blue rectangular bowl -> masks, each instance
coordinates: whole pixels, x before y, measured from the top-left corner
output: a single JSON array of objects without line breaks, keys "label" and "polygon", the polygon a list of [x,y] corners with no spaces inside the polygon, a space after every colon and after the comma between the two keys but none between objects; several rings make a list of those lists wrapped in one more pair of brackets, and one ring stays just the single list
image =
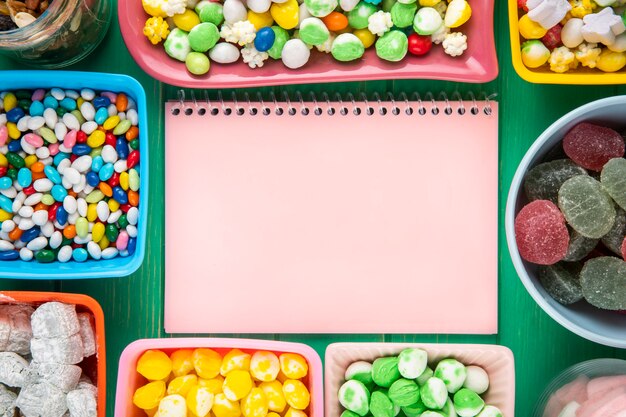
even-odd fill
[{"label": "blue rectangular bowl", "polygon": [[49,89],[54,87],[77,90],[85,88],[101,91],[123,92],[137,102],[137,110],[139,117],[140,162],[139,166],[140,182],[140,196],[137,244],[134,254],[127,257],[118,257],[108,260],[90,260],[80,263],[72,261],[65,263],[56,262],[44,264],[33,261],[27,262],[19,260],[7,261],[0,261],[0,278],[27,279],[65,279],[110,278],[128,276],[137,270],[142,264],[145,252],[148,193],[148,146],[147,107],[145,91],[139,82],[133,78],[125,75],[85,72],[61,71],[0,71],[0,91],[24,89],[33,90],[39,88]]}]

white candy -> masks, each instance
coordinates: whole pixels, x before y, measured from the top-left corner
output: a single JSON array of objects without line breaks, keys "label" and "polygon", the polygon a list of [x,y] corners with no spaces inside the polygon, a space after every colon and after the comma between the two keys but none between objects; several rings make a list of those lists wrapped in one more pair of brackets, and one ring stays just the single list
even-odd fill
[{"label": "white candy", "polygon": [[487,372],[482,368],[478,366],[471,365],[466,367],[467,375],[465,381],[463,385],[466,388],[471,390],[480,395],[487,391],[489,387],[489,378]]},{"label": "white candy", "polygon": [[15,198],[17,194],[17,189],[16,191],[15,187],[10,187],[10,188],[2,190],[0,190],[0,194],[1,194],[9,198]]},{"label": "white candy", "polygon": [[72,187],[74,188],[72,188],[74,192],[79,193],[84,190],[84,189],[86,185],[86,177],[83,175],[81,175],[79,182]]},{"label": "white candy", "polygon": [[58,88],[53,88],[50,90],[50,94],[58,101],[60,101],[64,99],[65,97],[65,93],[62,89]]},{"label": "white candy", "polygon": [[108,205],[106,201],[102,200],[97,203],[97,205],[96,209],[98,217],[100,221],[104,222],[108,219],[110,214],[110,210]]},{"label": "white candy", "polygon": [[301,25],[304,20],[312,17],[305,3],[301,3],[299,7],[299,11],[298,16],[299,21],[297,27],[295,28],[299,29]]},{"label": "white candy", "polygon": [[36,361],[32,361],[29,368],[31,380],[31,384],[46,382],[66,393],[76,388],[79,382],[82,372],[81,367],[74,365],[70,365],[46,363],[40,363]]},{"label": "white candy", "polygon": [[92,240],[92,236],[91,234],[87,234],[84,238],[77,236],[74,238],[74,242],[78,244],[85,244]]},{"label": "white candy", "polygon": [[51,237],[55,230],[55,228],[52,222],[48,221],[41,227],[41,231],[44,236],[47,237]]},{"label": "white candy", "polygon": [[23,202],[24,205],[31,206],[38,204],[42,200],[43,194],[41,193],[34,193],[24,199]]},{"label": "white candy", "polygon": [[109,248],[105,248],[102,252],[102,259],[109,260],[107,259],[111,259],[117,256],[119,252],[118,251],[117,249],[112,247],[107,247]]},{"label": "white candy", "polygon": [[69,195],[64,198],[63,205],[64,208],[67,213],[70,214],[76,213],[77,209],[77,202],[76,198],[70,195]]},{"label": "white candy", "polygon": [[90,102],[86,101],[80,106],[80,110],[82,115],[85,119],[87,121],[93,121],[95,116],[95,109],[93,105]]},{"label": "white candy", "polygon": [[4,240],[0,240],[0,252],[5,251],[10,251],[14,249],[16,247],[10,241]]},{"label": "white candy", "polygon": [[93,90],[89,89],[82,89],[80,93],[81,97],[85,100],[88,101],[92,101],[95,97],[95,93]]},{"label": "white candy", "polygon": [[[32,332],[30,319],[34,310],[32,307],[25,305],[4,305],[2,309],[2,314],[10,318],[11,326],[10,336],[6,345],[6,351],[14,352],[22,355],[26,355],[30,354],[30,342],[32,338]],[[24,256],[28,257],[29,254],[32,260],[32,254],[27,248],[22,248],[20,251],[20,256],[24,250]]]},{"label": "white candy", "polygon": [[301,67],[305,65],[308,61],[310,57],[310,51],[306,44],[302,40],[298,39],[291,39],[285,43],[282,53],[282,61],[285,66],[291,69],[296,69]]},{"label": "white candy", "polygon": [[126,115],[127,119],[131,122],[131,125],[136,126],[138,125],[139,120],[137,111],[134,109],[129,109],[128,111],[127,109]]},{"label": "white candy", "polygon": [[28,218],[32,216],[34,212],[34,211],[33,207],[27,206],[23,206],[23,207],[19,209],[18,213],[21,217],[26,218]]},{"label": "white candy", "polygon": [[614,42],[612,45],[608,45],[608,49],[614,52],[626,52],[626,33],[623,33],[617,36],[616,37]]},{"label": "white candy", "polygon": [[117,110],[116,106],[114,104],[110,104],[107,108],[109,117],[116,115],[118,113]]},{"label": "white candy", "polygon": [[270,8],[271,4],[271,0],[248,0],[247,5],[249,9],[256,13],[263,13],[267,12]]},{"label": "white candy", "polygon": [[115,161],[114,167],[114,171],[118,173],[121,173],[127,171],[127,161],[123,159],[116,162]]},{"label": "white candy", "polygon": [[434,376],[444,381],[446,388],[449,393],[453,394],[459,390],[463,385],[465,381],[467,373],[464,365],[455,359],[444,359],[439,362],[434,372]]},{"label": "white candy", "polygon": [[[63,175],[64,170],[71,165],[71,161],[68,159],[63,159],[57,166],[57,170],[59,173],[59,174]],[[76,159],[80,159],[80,157]]]},{"label": "white candy", "polygon": [[73,253],[73,250],[71,246],[67,245],[68,246],[63,246],[59,251],[57,257],[58,261],[62,263],[68,262],[71,258]]},{"label": "white candy", "polygon": [[29,261],[33,259],[34,253],[30,250],[26,248],[21,248],[19,252],[20,259],[24,261]]},{"label": "white candy", "polygon": [[76,100],[80,97],[80,95],[77,91],[73,90],[65,90],[66,97]]},{"label": "white candy", "polygon": [[35,150],[35,153],[40,160],[47,158],[50,156],[50,152],[48,147],[40,147]]},{"label": "white candy", "polygon": [[[95,333],[94,328],[92,324],[91,314],[87,313],[79,313],[78,318],[80,325],[80,333],[83,344],[84,357],[88,357],[96,354],[96,350]],[[92,244],[99,248],[99,247],[96,243],[92,241]]]},{"label": "white candy", "polygon": [[81,197],[77,199],[77,213],[78,213],[80,217],[85,217],[87,216],[87,212],[88,204],[87,204],[85,199]]},{"label": "white candy", "polygon": [[4,417],[13,417],[15,414],[15,402],[17,398],[17,394],[16,394],[9,390],[3,385],[0,385],[0,414]]},{"label": "white candy", "polygon": [[528,17],[533,21],[540,24],[545,29],[549,29],[551,28],[561,21],[572,8],[572,7],[567,0],[528,0],[526,4],[528,8]]},{"label": "white candy", "polygon": [[126,118],[126,113],[124,112],[121,112],[117,113],[117,114],[120,119],[121,120],[125,120]]},{"label": "white candy", "polygon": [[76,130],[76,131],[80,129],[80,123],[77,118],[73,114],[69,113],[65,113],[62,118],[63,122],[68,129],[71,130]]},{"label": "white candy", "polygon": [[16,225],[14,221],[9,219],[10,220],[6,220],[3,222],[2,223],[0,227],[0,230],[5,233],[8,233],[14,230]]},{"label": "white candy", "polygon": [[33,226],[34,228],[34,222],[29,218],[20,218],[20,220],[18,226],[21,230],[27,230],[32,228]]},{"label": "white candy", "polygon": [[46,126],[51,129],[54,129],[55,126],[58,121],[58,116],[54,109],[50,108],[48,108],[44,110],[43,116],[45,120]]},{"label": "white candy", "polygon": [[10,387],[22,387],[28,379],[29,374],[28,369],[29,364],[26,360],[16,353],[12,352],[0,352],[0,383],[1,383]]},{"label": "white candy", "polygon": [[88,135],[89,135],[95,131],[97,129],[98,125],[95,121],[88,121],[84,123],[83,123],[81,127],[81,130]]},{"label": "white candy", "polygon": [[427,366],[428,356],[426,352],[421,349],[416,348],[412,349],[406,349],[401,352],[398,358],[398,368],[400,373],[404,378],[411,379],[416,379],[424,372]]},{"label": "white candy", "polygon": [[97,417],[97,403],[96,398],[91,391],[84,389],[70,391],[67,396],[67,405],[69,409],[71,417]]},{"label": "white candy", "polygon": [[565,405],[565,406],[558,415],[558,417],[576,417],[577,413],[578,408],[579,409],[581,405],[575,401],[572,401]]},{"label": "white candy", "polygon": [[33,333],[34,337],[41,338],[45,338],[68,337],[79,332],[80,326],[74,305],[72,305],[56,302],[49,302],[43,304],[36,309],[31,318]]},{"label": "white candy", "polygon": [[20,392],[16,401],[17,406],[25,417],[61,417],[67,412],[66,395],[61,390],[46,382],[33,384],[23,388]]},{"label": "white candy", "polygon": [[39,210],[35,212],[34,211],[32,218],[33,221],[35,225],[39,226],[43,226],[48,220],[48,212],[45,210]]},{"label": "white candy", "polygon": [[348,12],[354,9],[359,2],[359,0],[339,0],[339,4],[342,9],[347,12]]},{"label": "white candy", "polygon": [[44,363],[69,364],[79,364],[83,359],[83,349],[82,340],[79,333],[69,337],[43,338],[45,339],[33,338],[31,341],[31,353],[34,360]]},{"label": "white candy", "polygon": [[476,417],[499,417],[503,415],[502,413],[497,407],[489,405],[486,405]]},{"label": "white candy", "polygon": [[181,416],[186,415],[187,411],[185,398],[177,394],[173,394],[165,397],[160,401],[157,413],[157,415],[166,417]]},{"label": "white candy", "polygon": [[54,184],[53,185],[52,181],[46,178],[42,178],[35,181],[34,180],[33,186],[36,191],[41,192],[46,192],[50,191]]},{"label": "white candy", "polygon": [[234,45],[230,43],[225,42],[221,42],[216,45],[210,50],[209,55],[210,59],[215,62],[222,64],[234,63],[238,60],[240,56],[240,52],[238,48]]},{"label": "white candy", "polygon": [[48,242],[46,238],[42,236],[41,236],[32,240],[27,244],[27,248],[33,251],[38,251],[42,249],[46,246]]},{"label": "white candy", "polygon": [[133,238],[137,237],[138,232],[136,226],[130,225],[128,225],[126,229],[127,233],[128,233],[129,237]]},{"label": "white candy", "polygon": [[67,180],[71,185],[75,185],[80,183],[81,179],[81,175],[79,171],[72,167],[69,167],[64,170],[63,174],[63,178]]},{"label": "white candy", "polygon": [[57,249],[62,243],[63,239],[62,233],[61,232],[57,230],[58,231],[53,232],[49,240],[50,247],[53,249]]},{"label": "white candy", "polygon": [[25,132],[29,129],[28,125],[30,120],[30,116],[23,116],[23,117],[19,119],[16,125],[17,129],[21,132]]},{"label": "white candy", "polygon": [[97,389],[86,375],[82,375],[80,380],[76,388],[77,389],[86,389],[92,392],[95,397],[97,398]]},{"label": "white candy", "polygon": [[6,115],[7,114],[4,113],[0,114],[0,126],[2,126],[6,125],[7,122]]},{"label": "white candy", "polygon": [[28,121],[28,130],[30,130],[34,131],[44,126],[45,122],[45,120],[43,116],[35,116],[30,118]]},{"label": "white candy", "polygon": [[118,157],[117,153],[114,147],[110,145],[107,144],[102,148],[101,155],[102,158],[105,163],[114,163],[117,161]]},{"label": "white candy", "polygon": [[122,215],[122,211],[120,210],[116,210],[115,212],[111,213],[109,217],[107,222],[110,224],[113,224],[117,222],[121,216]]},{"label": "white candy", "polygon": [[606,8],[597,13],[587,15],[583,17],[582,35],[586,42],[593,43],[602,43],[605,45],[612,45],[615,41],[615,37],[625,31],[626,27],[620,16],[616,15],[615,14],[612,8]]},{"label": "white candy", "polygon": [[227,23],[233,24],[237,22],[242,21],[247,19],[247,12],[246,8],[242,2],[238,0],[225,0],[223,6],[223,14],[224,18]]},{"label": "white candy", "polygon": [[94,189],[95,188],[88,184],[86,184],[84,190],[83,188],[83,193],[86,195],[90,194]]},{"label": "white candy", "polygon": [[84,155],[77,158],[74,161],[71,165],[72,167],[81,173],[83,173],[87,172],[90,168],[92,163],[92,158],[88,155]]},{"label": "white candy", "polygon": [[62,123],[57,123],[55,126],[54,131],[59,141],[63,141],[68,131],[67,127]]},{"label": "white candy", "polygon": [[89,254],[93,259],[98,260],[101,258],[101,254],[102,252],[98,244],[92,241],[88,241],[90,242],[87,242],[87,250]]},{"label": "white candy", "polygon": [[127,215],[127,219],[130,225],[135,225],[137,224],[139,212],[137,207],[132,207],[128,210]]},{"label": "white candy", "polygon": [[14,20],[15,24],[20,28],[22,28],[31,24],[35,22],[36,18],[30,14],[25,12],[19,12],[15,14]]},{"label": "white candy", "polygon": [[32,145],[27,142],[26,142],[24,138],[23,137],[20,141],[23,151],[28,154],[31,155],[35,154],[36,150],[36,148]]}]

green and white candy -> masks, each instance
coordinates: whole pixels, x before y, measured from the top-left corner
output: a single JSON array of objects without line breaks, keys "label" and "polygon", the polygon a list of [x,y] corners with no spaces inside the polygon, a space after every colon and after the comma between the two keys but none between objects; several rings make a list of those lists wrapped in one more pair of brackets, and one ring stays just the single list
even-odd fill
[{"label": "green and white candy", "polygon": [[362,382],[355,380],[348,380],[339,388],[338,397],[339,401],[344,408],[357,414],[362,417],[369,413],[370,393]]},{"label": "green and white candy", "polygon": [[489,387],[489,378],[487,372],[482,368],[478,366],[472,365],[466,367],[466,378],[464,382],[463,387],[471,390],[475,392],[480,395],[487,391]]},{"label": "green and white candy", "polygon": [[365,50],[364,46],[361,40],[353,34],[349,33],[344,33],[336,37],[331,46],[331,53],[336,60],[343,62],[353,61],[362,57]]},{"label": "green and white candy", "polygon": [[416,403],[409,406],[403,407],[401,408],[402,412],[407,416],[405,417],[420,417],[427,409],[423,402],[420,398]]},{"label": "green and white candy", "polygon": [[275,40],[271,48],[267,51],[270,57],[277,60],[282,58],[282,51],[286,43],[290,38],[289,34],[286,30],[279,26],[276,25],[271,27],[275,35]]},{"label": "green and white candy", "polygon": [[413,24],[414,30],[420,35],[431,35],[436,32],[443,24],[443,20],[441,16],[437,10],[431,7],[423,7],[418,10],[415,16]]},{"label": "green and white candy", "polygon": [[304,2],[311,15],[317,17],[324,17],[331,13],[336,8],[338,4],[338,0],[304,0]]},{"label": "green and white candy", "polygon": [[368,362],[364,361],[357,361],[348,366],[345,372],[345,380],[356,380],[361,382],[367,387],[373,383],[372,374],[372,364]]},{"label": "green and white candy", "polygon": [[410,348],[402,351],[398,357],[398,369],[403,378],[412,379],[416,379],[426,370],[427,366],[428,355],[424,350],[417,348]]},{"label": "green and white candy", "polygon": [[400,378],[400,373],[398,369],[398,357],[383,357],[375,360],[372,365],[372,377],[374,382],[380,387],[389,388],[394,382]]},{"label": "green and white candy", "polygon": [[482,410],[477,416],[478,417],[503,417],[503,415],[501,411],[496,407],[495,406],[487,405]]},{"label": "green and white candy", "polygon": [[329,31],[326,26],[321,19],[314,17],[310,17],[303,20],[300,25],[299,34],[300,38],[306,43],[312,45],[321,45],[328,39],[330,35]]},{"label": "green and white candy", "polygon": [[359,415],[349,410],[344,410],[340,416],[341,417],[359,417]]},{"label": "green and white candy", "polygon": [[479,414],[485,405],[485,404],[481,397],[476,393],[466,388],[463,388],[454,394],[454,407],[457,414],[461,417],[473,417]]},{"label": "green and white candy", "polygon": [[416,381],[420,387],[424,385],[428,379],[429,379],[434,376],[434,371],[429,367],[427,367],[424,371],[416,380]]},{"label": "green and white candy", "polygon": [[414,380],[401,378],[394,382],[389,389],[388,394],[389,397],[395,406],[404,407],[416,404],[420,397],[420,391],[418,386]]},{"label": "green and white candy", "polygon": [[377,7],[371,4],[364,1],[360,1],[347,15],[349,24],[353,29],[364,29],[368,27],[369,21],[370,16],[377,12]]},{"label": "green and white candy", "polygon": [[445,417],[444,415],[439,412],[431,410],[428,410],[423,413],[422,413],[420,417]]},{"label": "green and white candy", "polygon": [[378,57],[384,60],[395,62],[401,61],[406,56],[408,49],[408,40],[407,36],[404,32],[397,30],[391,30],[385,34],[376,41],[375,47]]},{"label": "green and white candy", "polygon": [[417,10],[417,6],[415,3],[411,4],[405,4],[398,2],[392,6],[390,11],[393,24],[399,28],[403,28],[410,27],[413,23],[415,15]]},{"label": "green and white candy", "polygon": [[464,384],[467,374],[465,366],[455,359],[445,359],[439,362],[434,372],[434,376],[440,379],[444,382],[449,393],[453,394],[459,390]]},{"label": "green and white candy", "polygon": [[187,56],[191,51],[190,45],[187,32],[184,31],[178,28],[174,28],[170,33],[166,39],[164,43],[164,48],[166,53],[171,57],[175,59],[180,61],[185,62]]},{"label": "green and white candy", "polygon": [[370,413],[375,417],[395,417],[396,413],[396,410],[393,403],[389,397],[382,391],[376,391],[371,394],[370,405],[369,404]]},{"label": "green and white candy", "polygon": [[422,401],[426,407],[432,410],[441,410],[444,406],[448,398],[448,393],[446,386],[442,380],[436,377],[430,377],[421,388],[420,392]]},{"label": "green and white candy", "polygon": [[452,400],[448,397],[444,406],[441,410],[440,413],[446,417],[458,417]]},{"label": "green and white candy", "polygon": [[215,2],[207,0],[203,0],[197,4],[195,10],[199,17],[202,22],[208,23],[212,23],[217,26],[221,25],[224,20],[223,12],[223,8],[222,4]]}]

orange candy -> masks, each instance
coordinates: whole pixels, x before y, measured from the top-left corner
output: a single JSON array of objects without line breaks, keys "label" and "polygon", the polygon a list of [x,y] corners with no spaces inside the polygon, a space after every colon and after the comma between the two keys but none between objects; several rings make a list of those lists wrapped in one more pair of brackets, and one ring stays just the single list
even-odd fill
[{"label": "orange candy", "polygon": [[325,24],[329,31],[339,31],[345,29],[348,25],[348,18],[343,14],[335,11],[326,16],[322,20],[324,24]]},{"label": "orange candy", "polygon": [[12,231],[8,233],[9,240],[10,239],[14,241],[18,240],[21,236],[23,232],[22,230],[17,227],[15,227]]},{"label": "orange candy", "polygon": [[46,178],[44,172],[33,172],[32,175],[32,180],[33,182],[39,179]]},{"label": "orange candy", "polygon": [[45,166],[43,163],[39,162],[36,162],[32,164],[30,168],[33,173],[40,173],[44,171]]},{"label": "orange candy", "polygon": [[114,194],[113,193],[112,189],[107,183],[103,182],[102,181],[99,185],[99,188],[100,190],[105,196],[110,197]]},{"label": "orange candy", "polygon": [[73,239],[76,235],[76,230],[75,225],[71,225],[66,226],[64,230],[63,231],[63,235],[67,238],[69,239]]},{"label": "orange candy", "polygon": [[128,99],[126,95],[122,93],[121,93],[117,95],[117,97],[115,105],[118,112],[122,112],[126,111],[128,104]]},{"label": "orange candy", "polygon": [[136,127],[138,126],[131,126],[127,132],[126,131],[125,138],[129,141],[134,139],[138,137],[139,132],[139,129]]},{"label": "orange candy", "polygon": [[39,202],[34,208],[34,211],[46,210],[46,211],[48,210],[48,206],[43,203]]},{"label": "orange candy", "polygon": [[139,203],[139,195],[137,192],[130,190],[128,192],[128,201],[131,206],[137,207]]}]

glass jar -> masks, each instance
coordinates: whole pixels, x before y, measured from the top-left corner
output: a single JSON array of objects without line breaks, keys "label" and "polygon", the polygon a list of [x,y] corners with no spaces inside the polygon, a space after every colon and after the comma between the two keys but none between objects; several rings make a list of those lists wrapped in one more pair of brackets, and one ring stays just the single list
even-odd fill
[{"label": "glass jar", "polygon": [[13,30],[0,32],[0,53],[31,66],[47,68],[61,68],[77,62],[86,56],[98,46],[106,33],[110,23],[112,11],[111,0],[52,0],[47,10],[34,22],[24,27]]}]

